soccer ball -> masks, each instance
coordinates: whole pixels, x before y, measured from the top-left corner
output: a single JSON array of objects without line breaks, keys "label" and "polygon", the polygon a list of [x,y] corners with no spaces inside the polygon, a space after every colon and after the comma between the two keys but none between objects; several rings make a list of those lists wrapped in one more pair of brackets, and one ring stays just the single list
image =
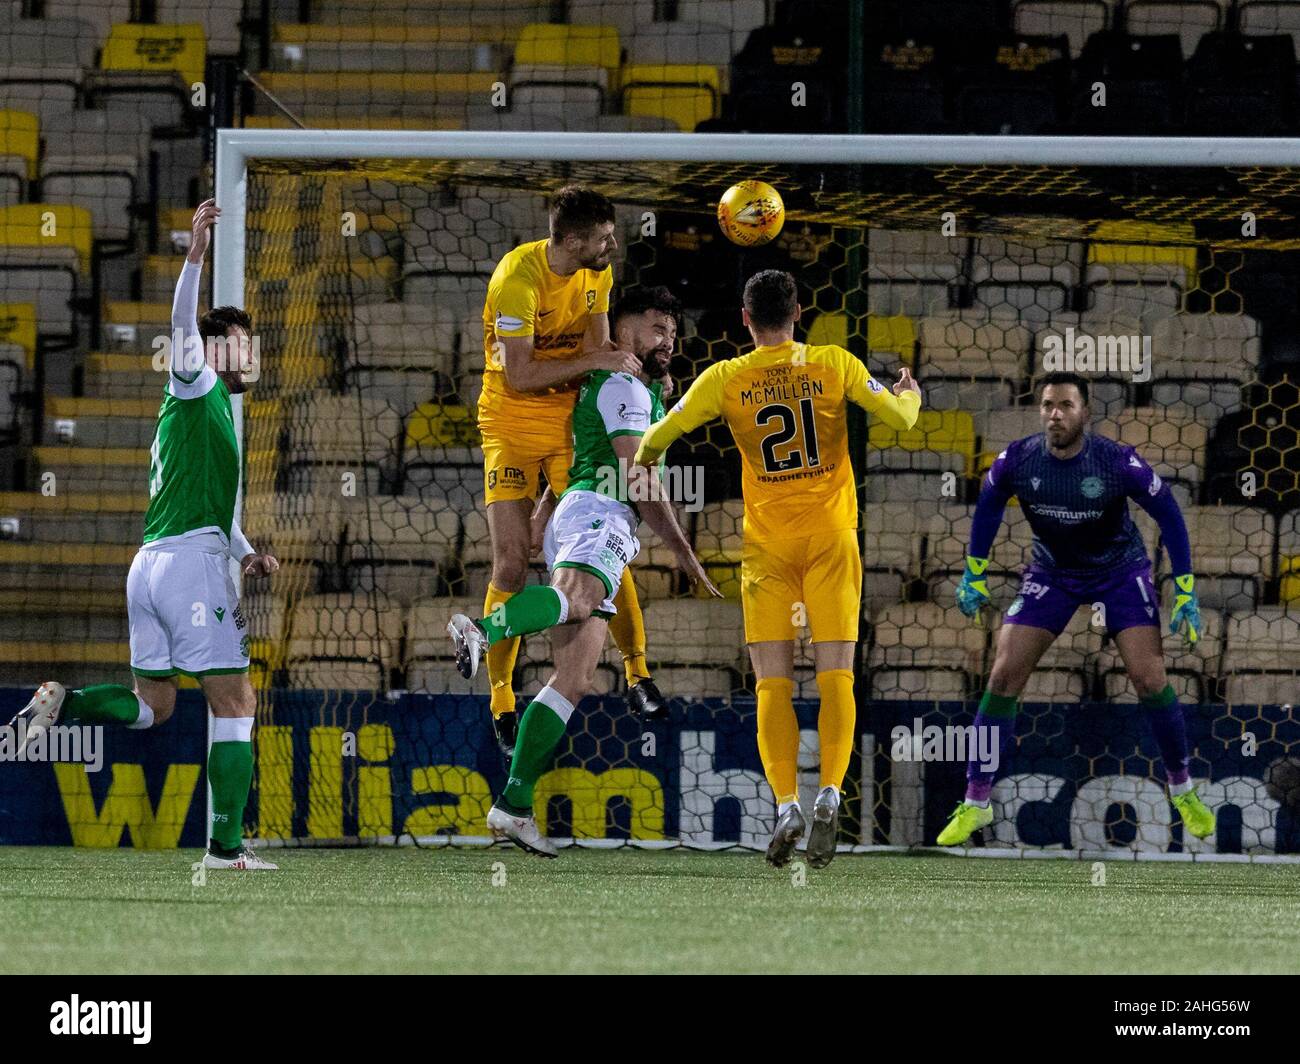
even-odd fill
[{"label": "soccer ball", "polygon": [[724,235],[735,244],[748,247],[766,244],[780,233],[784,219],[784,206],[778,191],[767,183],[757,180],[744,180],[730,187],[720,199],[717,210],[719,225]]}]

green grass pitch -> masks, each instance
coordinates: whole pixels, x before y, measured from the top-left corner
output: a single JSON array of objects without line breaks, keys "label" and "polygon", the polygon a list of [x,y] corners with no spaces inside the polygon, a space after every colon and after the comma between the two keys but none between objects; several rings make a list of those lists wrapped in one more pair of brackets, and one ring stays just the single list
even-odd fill
[{"label": "green grass pitch", "polygon": [[[192,886],[190,866],[200,852],[16,848],[0,850],[0,971],[7,973],[427,973],[521,972],[1266,973],[1300,971],[1300,924],[1294,920],[1300,866],[1106,862],[1106,885],[1094,886],[1092,863],[1072,860],[974,860],[942,856],[844,855],[797,887],[790,872],[770,869],[756,853],[568,849],[553,863],[499,847],[488,849],[383,849],[279,851],[280,873],[209,873],[206,886]],[[505,884],[492,885],[497,863],[505,867]]]}]

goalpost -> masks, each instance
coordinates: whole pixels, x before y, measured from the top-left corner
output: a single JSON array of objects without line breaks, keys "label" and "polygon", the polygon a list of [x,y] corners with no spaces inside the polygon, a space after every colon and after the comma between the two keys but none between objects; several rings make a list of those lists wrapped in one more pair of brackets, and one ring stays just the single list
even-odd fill
[{"label": "goalpost", "polygon": [[[925,387],[927,415],[910,434],[855,426],[866,584],[859,673],[859,746],[850,769],[841,846],[863,850],[923,847],[959,793],[964,760],[956,749],[991,658],[987,634],[957,627],[948,608],[978,480],[1001,444],[1032,431],[1034,378],[1063,356],[1096,376],[1094,426],[1138,446],[1189,508],[1194,558],[1205,558],[1209,648],[1169,658],[1188,719],[1195,776],[1224,815],[1219,839],[1183,839],[1157,782],[1158,767],[1110,642],[1082,613],[1053,650],[1019,720],[1020,745],[993,798],[1001,815],[972,854],[1280,860],[1300,852],[1300,732],[1287,691],[1300,695],[1299,476],[1278,431],[1300,423],[1290,382],[1261,373],[1257,275],[1289,266],[1300,245],[1300,139],[851,136],[230,130],[217,132],[213,303],[248,306],[261,344],[261,379],[234,413],[247,468],[239,518],[254,543],[280,554],[285,569],[247,603],[260,703],[253,834],[273,844],[477,842],[490,794],[502,780],[483,700],[450,669],[438,618],[481,595],[489,558],[472,413],[483,356],[473,325],[492,265],[510,246],[545,235],[544,195],[570,181],[594,186],[614,200],[625,257],[615,287],[667,282],[688,307],[676,374],[683,389],[708,362],[738,351],[737,282],[767,265],[792,269],[807,300],[800,338],[845,345],[882,376],[910,363]],[[691,436],[672,460],[701,471],[702,494],[684,509],[688,534],[729,598],[717,607],[688,599],[651,543],[633,566],[647,614],[649,653],[682,711],[669,727],[643,728],[622,710],[617,657],[603,661],[599,695],[539,788],[539,820],[582,845],[762,846],[774,811],[753,753],[753,699],[738,633],[738,483],[730,440],[716,426]],[[710,211],[723,189],[742,176],[767,179],[786,197],[786,229],[774,245],[746,251],[723,242]],[[1010,510],[993,562],[996,607],[1010,605],[1027,538]],[[801,777],[816,778],[815,687],[800,657]],[[533,690],[548,658],[541,638],[521,650],[515,690]],[[1163,577],[1156,533],[1138,517]]]}]

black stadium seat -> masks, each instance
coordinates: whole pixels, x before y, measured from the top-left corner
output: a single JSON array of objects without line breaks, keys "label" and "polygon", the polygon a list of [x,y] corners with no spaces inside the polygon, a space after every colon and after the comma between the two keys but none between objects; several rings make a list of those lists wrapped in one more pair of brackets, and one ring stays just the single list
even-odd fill
[{"label": "black stadium seat", "polygon": [[965,133],[1028,134],[1052,132],[1059,125],[1070,83],[1069,41],[1067,37],[1033,37],[1014,35],[1002,35],[985,39],[966,50],[971,62],[960,67],[960,79],[955,102],[959,129]]},{"label": "black stadium seat", "polygon": [[1291,128],[1294,110],[1295,54],[1291,36],[1251,36],[1217,31],[1203,36],[1187,67],[1187,132],[1228,135],[1260,135],[1279,134]]},{"label": "black stadium seat", "polygon": [[[734,57],[731,66],[730,119],[740,128],[753,132],[838,132],[844,129],[845,72],[846,66],[845,38],[830,27],[808,19],[777,26],[758,27],[750,35],[743,49]],[[803,102],[796,104],[794,100],[796,82],[803,85]]]},{"label": "black stadium seat", "polygon": [[868,130],[875,132],[935,133],[948,131],[951,127],[948,115],[949,48],[943,35],[910,35],[897,33],[877,37],[868,41],[865,48],[865,111]]},{"label": "black stadium seat", "polygon": [[[1180,39],[1176,34],[1133,35],[1112,31],[1101,31],[1088,38],[1076,67],[1077,89],[1072,110],[1072,124],[1079,132],[1124,135],[1171,133],[1181,123],[1183,60]],[[1105,106],[1094,106],[1094,85],[1099,82],[1104,85]]]}]

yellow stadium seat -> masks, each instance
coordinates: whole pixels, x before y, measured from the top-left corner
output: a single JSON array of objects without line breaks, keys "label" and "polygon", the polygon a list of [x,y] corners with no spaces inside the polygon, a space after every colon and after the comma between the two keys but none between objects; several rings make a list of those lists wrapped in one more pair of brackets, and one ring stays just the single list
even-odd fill
[{"label": "yellow stadium seat", "polygon": [[103,49],[100,66],[104,70],[163,73],[169,71],[176,71],[187,86],[203,82],[206,54],[206,39],[203,26],[197,23],[148,25],[133,23],[114,24]]},{"label": "yellow stadium seat", "polygon": [[7,155],[17,156],[25,159],[27,170],[27,177],[30,181],[37,177],[39,154],[39,121],[35,114],[17,110],[0,110],[0,156]]},{"label": "yellow stadium seat", "polygon": [[[866,320],[867,326],[868,351],[896,354],[903,363],[909,366],[913,364],[916,340],[916,325],[913,319],[905,315],[868,315]],[[830,344],[848,348],[848,319],[845,314],[835,311],[820,314],[808,329],[807,342],[811,345],[825,345]]]},{"label": "yellow stadium seat", "polygon": [[1281,604],[1300,603],[1300,556],[1294,555],[1283,555],[1279,560],[1279,573],[1281,577],[1279,595]]},{"label": "yellow stadium seat", "polygon": [[405,449],[409,451],[422,447],[473,447],[481,445],[481,437],[469,410],[463,406],[435,403],[421,403],[408,418],[405,436]]},{"label": "yellow stadium seat", "polygon": [[707,65],[673,64],[634,64],[623,68],[623,111],[630,115],[646,115],[671,119],[684,131],[692,132],[700,122],[717,117],[721,86],[718,68]]},{"label": "yellow stadium seat", "polygon": [[589,25],[531,24],[524,27],[518,38],[515,54],[515,64],[521,66],[563,66],[600,67],[608,70],[609,80],[613,82],[621,61],[621,47],[617,28],[613,26]]},{"label": "yellow stadium seat", "polygon": [[90,212],[84,208],[65,204],[17,204],[0,210],[0,246],[9,245],[20,247],[71,247],[77,252],[82,272],[90,272],[93,226]]},{"label": "yellow stadium seat", "polygon": [[1183,267],[1187,271],[1188,283],[1192,284],[1196,269],[1196,237],[1192,224],[1162,224],[1127,221],[1101,221],[1094,231],[1088,252],[1089,263],[1132,265],[1166,264]]},{"label": "yellow stadium seat", "polygon": [[27,368],[34,369],[37,334],[37,319],[36,306],[31,303],[16,303],[12,304],[0,304],[0,344],[14,344],[23,348],[26,354]]},{"label": "yellow stadium seat", "polygon": [[869,445],[878,448],[897,447],[909,450],[959,454],[965,458],[967,471],[973,469],[975,454],[975,429],[971,415],[962,411],[946,411],[922,410],[916,423],[912,429],[900,431],[892,428],[877,419],[872,419],[868,432]]}]

